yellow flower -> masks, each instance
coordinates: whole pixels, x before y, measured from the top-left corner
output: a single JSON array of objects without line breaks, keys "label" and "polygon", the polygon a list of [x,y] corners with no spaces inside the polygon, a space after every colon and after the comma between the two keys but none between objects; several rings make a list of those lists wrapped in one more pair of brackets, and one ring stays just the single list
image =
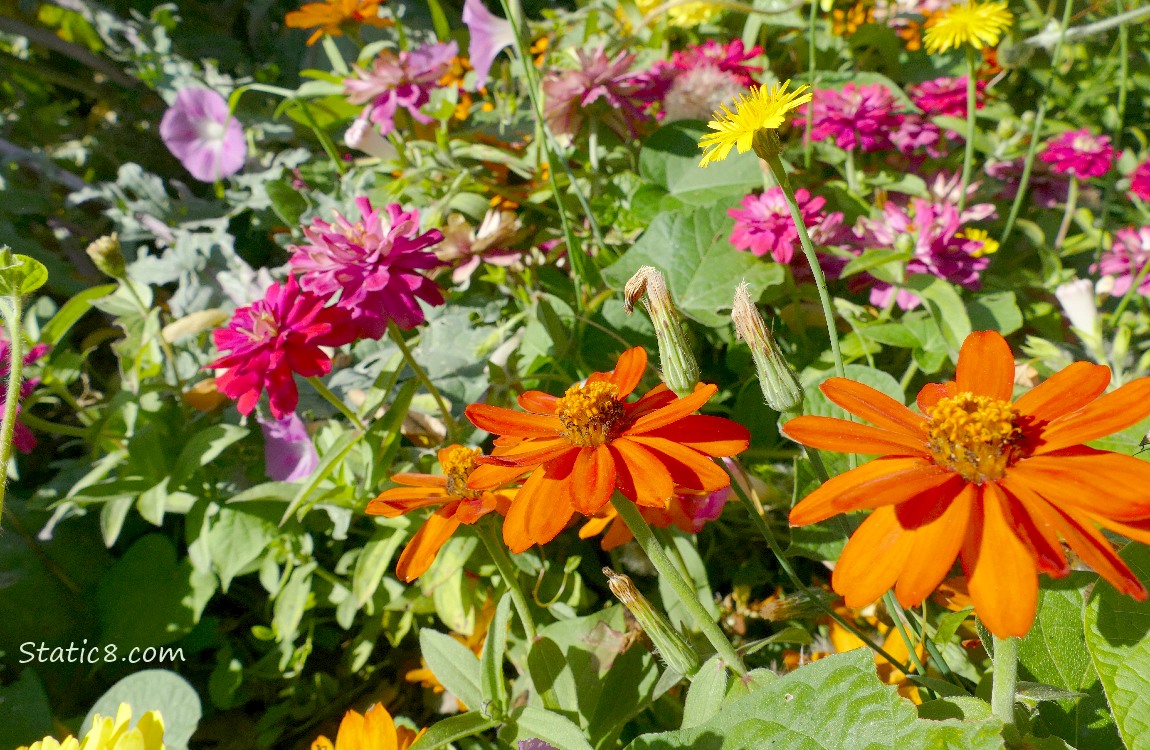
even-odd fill
[{"label": "yellow flower", "polygon": [[985,46],[993,47],[998,43],[1002,35],[1011,25],[1013,18],[1005,2],[992,2],[978,3],[968,0],[968,2],[953,5],[940,13],[933,16],[926,22],[926,29],[923,39],[926,50],[934,55],[967,44],[979,51]]},{"label": "yellow flower", "polygon": [[714,112],[708,127],[717,132],[704,135],[698,145],[705,150],[699,166],[706,167],[712,162],[726,159],[732,147],[737,147],[739,153],[744,153],[751,149],[755,132],[776,129],[784,123],[786,113],[813,98],[805,84],[790,92],[786,91],[789,81],[769,87],[765,86],[751,88],[749,93],[740,95],[735,101],[733,113],[725,104]]},{"label": "yellow flower", "polygon": [[97,714],[94,718],[91,729],[80,742],[70,735],[62,743],[48,737],[20,750],[164,750],[163,738],[164,728],[162,717],[157,711],[146,712],[139,720],[134,728],[129,728],[132,716],[132,706],[121,702],[114,719]]},{"label": "yellow flower", "polygon": [[[722,11],[722,6],[717,4],[699,1],[687,2],[680,0],[636,0],[636,6],[641,16],[646,16],[664,6],[669,6],[663,11],[669,25],[685,29],[692,28],[711,21],[718,17]],[[615,14],[627,32],[631,32],[630,23],[623,9],[618,7]]]},{"label": "yellow flower", "polygon": [[363,715],[351,709],[343,716],[334,745],[326,736],[321,736],[312,743],[311,750],[407,750],[427,730],[414,731],[406,727],[396,726],[390,714],[382,704],[377,703]]},{"label": "yellow flower", "polygon": [[379,16],[378,12],[381,0],[326,0],[304,4],[299,10],[286,13],[285,22],[288,27],[304,29],[318,27],[306,43],[311,46],[324,35],[337,36],[344,35],[346,26],[356,24],[365,24],[380,28],[386,28],[394,25],[394,21]]}]

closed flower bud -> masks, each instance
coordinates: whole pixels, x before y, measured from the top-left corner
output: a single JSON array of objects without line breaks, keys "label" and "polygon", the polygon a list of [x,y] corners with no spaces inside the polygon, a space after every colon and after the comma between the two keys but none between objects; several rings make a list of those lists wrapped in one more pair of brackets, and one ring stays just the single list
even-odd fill
[{"label": "closed flower bud", "polygon": [[764,322],[748,292],[749,285],[745,282],[737,288],[733,304],[732,315],[737,337],[747,342],[755,363],[757,376],[767,403],[774,411],[785,412],[795,409],[802,403],[803,389],[793,368],[785,358]]},{"label": "closed flower bud", "polygon": [[125,267],[125,261],[116,232],[96,240],[89,244],[86,251],[98,270],[110,277],[116,279],[124,279],[126,274]]},{"label": "closed flower bud", "polygon": [[693,676],[701,666],[699,656],[686,640],[671,624],[662,613],[658,612],[634,585],[628,576],[616,573],[610,568],[604,566],[603,571],[608,578],[608,583],[612,592],[633,615],[665,661],[668,667],[685,676]]},{"label": "closed flower bud", "polygon": [[700,376],[699,368],[689,345],[685,329],[669,294],[663,274],[652,266],[644,266],[638,270],[626,284],[624,308],[628,314],[632,313],[636,301],[642,299],[654,325],[659,348],[663,379],[667,386],[680,397],[693,393]]}]

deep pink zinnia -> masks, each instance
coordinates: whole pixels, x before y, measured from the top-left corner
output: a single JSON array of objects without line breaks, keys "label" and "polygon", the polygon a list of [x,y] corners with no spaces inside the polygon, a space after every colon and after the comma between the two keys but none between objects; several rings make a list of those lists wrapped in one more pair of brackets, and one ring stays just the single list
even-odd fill
[{"label": "deep pink zinnia", "polygon": [[1130,192],[1132,196],[1145,201],[1150,201],[1150,159],[1138,166],[1134,171],[1131,176]]},{"label": "deep pink zinnia", "polygon": [[337,308],[325,308],[326,299],[302,290],[293,276],[284,283],[270,286],[262,299],[235,311],[228,327],[213,330],[213,339],[218,350],[231,353],[221,355],[206,367],[227,370],[216,378],[217,389],[237,402],[239,413],[246,415],[252,411],[264,390],[268,392],[271,412],[278,420],[295,411],[299,395],[293,376],[314,377],[326,374],[331,370],[331,360],[320,346],[340,346],[353,340],[355,330],[347,322],[347,314]]},{"label": "deep pink zinnia", "polygon": [[355,327],[359,338],[380,339],[386,332],[389,320],[406,330],[424,322],[425,316],[418,299],[436,306],[445,302],[440,288],[421,272],[444,265],[429,249],[444,239],[439,229],[420,232],[418,211],[404,211],[399,204],[390,204],[382,211],[373,208],[368,198],[360,196],[355,202],[362,218],[353,224],[338,213],[334,224],[318,219],[302,231],[312,244],[291,247],[290,265],[300,273],[302,288],[326,299],[339,291],[338,308]]},{"label": "deep pink zinnia", "polygon": [[[1090,269],[1114,280],[1109,292],[1113,296],[1124,296],[1150,259],[1150,226],[1144,226],[1136,229],[1132,227],[1121,229],[1115,233],[1111,249],[1102,254],[1097,264]],[[1138,291],[1141,295],[1150,296],[1150,273],[1139,284]]]},{"label": "deep pink zinnia", "polygon": [[677,69],[687,71],[701,65],[715,66],[720,70],[733,76],[744,86],[750,86],[756,83],[755,75],[762,72],[762,67],[745,65],[746,61],[763,54],[762,48],[757,46],[747,49],[741,40],[737,39],[724,44],[711,39],[701,45],[694,45],[684,50],[675,52],[670,63]]},{"label": "deep pink zinnia", "polygon": [[[782,189],[776,186],[759,195],[746,195],[741,203],[742,208],[728,210],[728,215],[735,219],[735,225],[729,239],[737,249],[750,251],[757,256],[771,255],[778,263],[790,263],[795,254],[798,241],[798,233],[790,214]],[[795,194],[796,201],[812,239],[816,244],[823,244],[841,224],[843,214],[836,212],[829,214],[822,210],[826,202],[822,196],[812,197],[808,190],[799,188]]]},{"label": "deep pink zinnia", "polygon": [[[967,114],[967,88],[968,76],[960,77],[941,77],[910,86],[908,92],[913,102],[928,115],[938,115],[965,118]],[[981,109],[985,106],[984,95],[987,82],[979,79],[976,83],[976,109]]]},{"label": "deep pink zinnia", "polygon": [[812,103],[803,107],[804,117],[812,118],[811,138],[817,142],[832,138],[838,147],[848,150],[858,149],[867,152],[886,149],[892,145],[891,134],[898,129],[902,121],[902,116],[896,112],[898,104],[890,90],[881,84],[860,84],[848,83],[840,90],[828,89],[816,90]]},{"label": "deep pink zinnia", "polygon": [[[31,430],[24,424],[18,420],[14,424],[13,445],[20,453],[29,454],[34,450],[37,441]],[[0,331],[0,379],[6,382],[10,369],[10,340]],[[31,365],[43,357],[49,350],[48,344],[38,343],[24,353],[22,360],[25,367]],[[40,378],[24,378],[20,385],[19,401],[24,402],[40,384]],[[6,391],[0,391],[0,415],[6,408]],[[21,405],[17,403],[17,416],[21,412]]]},{"label": "deep pink zinnia", "polygon": [[226,100],[214,90],[202,88],[187,88],[179,91],[175,100],[162,117],[160,125],[161,139],[169,150],[196,179],[205,182],[213,182],[236,173],[242,168],[247,154],[247,147],[242,126],[231,114]]},{"label": "deep pink zinnia", "polygon": [[369,71],[353,65],[354,77],[344,78],[343,85],[349,101],[354,104],[368,104],[360,118],[368,118],[379,126],[381,134],[386,135],[395,128],[395,116],[399,108],[406,109],[413,119],[426,125],[435,119],[422,113],[419,109],[430,100],[430,91],[438,86],[438,81],[448,72],[452,60],[458,53],[458,45],[453,41],[445,44],[435,43],[425,45],[413,51],[402,51],[397,55],[389,50],[381,51]]},{"label": "deep pink zinnia", "polygon": [[1093,136],[1087,127],[1074,131],[1069,131],[1048,143],[1040,156],[1042,161],[1051,164],[1054,172],[1062,174],[1070,174],[1080,179],[1103,176],[1112,166],[1114,151],[1107,136]]},{"label": "deep pink zinnia", "polygon": [[554,133],[574,136],[581,131],[587,111],[596,106],[595,116],[605,125],[622,137],[634,137],[645,118],[644,109],[653,102],[643,97],[650,96],[650,80],[630,71],[636,55],[623,52],[609,58],[602,47],[591,51],[577,50],[579,68],[549,72],[542,85],[545,96],[545,118]]}]

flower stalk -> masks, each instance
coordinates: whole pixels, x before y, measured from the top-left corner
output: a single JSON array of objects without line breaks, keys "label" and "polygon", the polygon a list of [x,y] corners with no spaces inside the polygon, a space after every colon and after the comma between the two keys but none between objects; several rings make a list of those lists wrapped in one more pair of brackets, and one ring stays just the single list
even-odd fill
[{"label": "flower stalk", "polygon": [[994,653],[992,660],[992,688],[991,705],[994,715],[1001,719],[1006,727],[1014,727],[1014,707],[1017,685],[1018,638],[1013,637],[1003,638],[993,636]]},{"label": "flower stalk", "polygon": [[19,407],[23,374],[23,334],[21,318],[22,306],[22,297],[17,286],[15,287],[3,308],[3,316],[7,324],[9,343],[9,368],[3,417],[0,421],[0,469],[5,473],[0,478],[0,513],[2,515],[7,486],[7,473],[12,454],[16,417]]},{"label": "flower stalk", "polygon": [[1072,174],[1070,178],[1068,189],[1068,193],[1063,215],[1053,246],[1054,251],[1057,252],[1062,246],[1068,233],[1077,205],[1079,195],[1080,187],[1078,178]]},{"label": "flower stalk", "polygon": [[388,333],[390,337],[400,350],[406,362],[412,369],[416,377],[436,401],[448,433],[447,437],[450,441],[454,441],[457,431],[457,425],[445,400],[438,390],[431,381],[427,374],[416,361],[402,334],[392,321],[388,326]]},{"label": "flower stalk", "polygon": [[961,182],[958,200],[958,210],[960,214],[964,211],[967,199],[967,192],[971,177],[973,166],[974,144],[976,129],[976,112],[977,74],[979,53],[972,47],[968,45],[966,49],[966,56],[968,65],[967,88],[967,126]]},{"label": "flower stalk", "polygon": [[318,377],[313,376],[306,378],[307,381],[319,395],[327,401],[354,425],[359,431],[366,431],[366,427],[359,417],[322,382]]}]

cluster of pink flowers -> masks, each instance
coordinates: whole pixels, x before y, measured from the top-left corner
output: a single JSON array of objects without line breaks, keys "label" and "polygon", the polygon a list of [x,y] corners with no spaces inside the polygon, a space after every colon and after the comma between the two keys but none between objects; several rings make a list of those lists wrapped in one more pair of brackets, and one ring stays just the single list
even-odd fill
[{"label": "cluster of pink flowers", "polygon": [[[1104,278],[1113,279],[1108,291],[1111,295],[1120,297],[1125,295],[1150,260],[1150,225],[1139,228],[1125,228],[1117,231],[1114,236],[1112,247],[1101,255],[1098,264],[1091,267],[1091,271],[1100,272]],[[1138,285],[1138,293],[1145,296],[1150,296],[1150,273]]]},{"label": "cluster of pink flowers", "polygon": [[[741,202],[741,208],[728,210],[728,214],[736,221],[729,239],[736,249],[748,250],[757,256],[769,255],[777,262],[787,264],[794,258],[798,242],[798,233],[789,211],[782,189],[776,186],[759,195],[747,195]],[[821,196],[813,196],[805,189],[798,189],[794,195],[812,240],[816,245],[831,244],[842,226],[843,214],[839,212],[826,213],[823,209],[827,201]]]},{"label": "cluster of pink flowers", "polygon": [[443,264],[429,249],[443,238],[438,229],[420,233],[417,212],[406,212],[396,204],[387,205],[386,212],[374,210],[367,198],[355,201],[362,218],[353,224],[337,214],[334,224],[317,219],[303,231],[312,244],[294,248],[289,263],[299,274],[267,288],[264,298],[236,310],[228,326],[213,332],[214,342],[222,354],[207,367],[226,370],[215,379],[220,391],[236,401],[241,414],[250,414],[264,391],[268,392],[271,415],[280,421],[295,411],[299,398],[294,376],[315,377],[329,373],[333,362],[323,347],[338,347],[362,338],[381,338],[392,320],[401,328],[410,328],[425,321],[419,300],[441,305],[444,297],[436,284],[421,273]]},{"label": "cluster of pink flowers", "polygon": [[581,131],[588,111],[595,107],[594,117],[622,137],[634,137],[645,119],[645,111],[651,103],[650,79],[632,71],[635,55],[622,52],[610,58],[602,47],[592,51],[577,50],[579,65],[576,69],[549,72],[541,85],[545,97],[544,112],[547,123],[555,133],[573,136]]},{"label": "cluster of pink flowers", "polygon": [[405,109],[415,121],[426,124],[434,119],[421,112],[421,107],[429,101],[431,91],[438,87],[439,80],[449,71],[451,62],[458,52],[456,42],[427,44],[413,51],[402,51],[397,54],[389,50],[381,51],[369,71],[354,65],[353,70],[355,75],[344,80],[344,91],[351,103],[367,105],[359,119],[368,119],[377,125],[381,134],[386,135],[395,129],[395,116],[400,108]]},{"label": "cluster of pink flowers", "polygon": [[1113,163],[1114,151],[1107,136],[1096,136],[1091,134],[1087,127],[1076,131],[1068,131],[1047,144],[1040,156],[1041,160],[1051,165],[1054,172],[1061,174],[1069,174],[1079,179],[1087,179],[1104,175],[1109,171]]},{"label": "cluster of pink flowers", "polygon": [[1134,197],[1144,201],[1150,201],[1150,160],[1139,165],[1134,171],[1131,176],[1130,193]]},{"label": "cluster of pink flowers", "polygon": [[795,120],[803,123],[808,116],[811,120],[811,138],[815,141],[832,140],[839,148],[869,152],[887,149],[893,145],[892,134],[903,124],[904,116],[898,113],[898,103],[889,89],[880,84],[861,84],[848,83],[841,90],[827,89],[816,90],[812,102],[802,108],[803,116]]},{"label": "cluster of pink flowers", "polygon": [[[18,419],[14,425],[13,441],[12,445],[21,453],[28,454],[33,451],[37,443],[36,439],[30,429]],[[0,332],[0,380],[6,382],[10,369],[9,365],[11,348],[10,340]],[[26,352],[22,358],[25,368],[44,357],[49,349],[48,345],[41,343],[35,345]],[[40,378],[24,378],[20,385],[20,401],[27,399],[38,386],[40,382]],[[6,408],[6,391],[0,391],[0,415]],[[17,404],[17,415],[21,412],[21,406]]]},{"label": "cluster of pink flowers", "polygon": [[757,74],[761,73],[761,67],[747,65],[748,61],[762,54],[762,49],[757,46],[747,49],[740,39],[725,43],[709,40],[705,44],[694,45],[674,53],[670,60],[656,62],[652,67],[637,75],[643,85],[641,97],[651,104],[662,104],[656,113],[656,118],[671,121],[687,119],[708,119],[721,104],[728,103],[748,87],[755,84]]},{"label": "cluster of pink flowers", "polygon": [[[967,114],[967,93],[968,77],[941,77],[910,86],[907,91],[915,105],[928,115],[938,115],[965,118]],[[982,109],[985,105],[985,91],[987,82],[979,79],[976,83],[976,109]]]}]

